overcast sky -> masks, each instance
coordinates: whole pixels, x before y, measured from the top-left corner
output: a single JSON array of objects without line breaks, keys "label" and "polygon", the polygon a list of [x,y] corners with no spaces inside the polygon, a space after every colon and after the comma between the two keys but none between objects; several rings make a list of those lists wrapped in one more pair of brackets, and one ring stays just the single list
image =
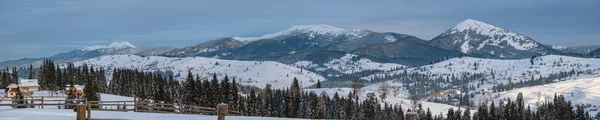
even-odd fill
[{"label": "overcast sky", "polygon": [[474,19],[524,34],[544,44],[561,45],[567,46],[600,44],[600,0],[496,0],[492,1],[472,0],[412,0],[408,1],[398,0],[381,1],[363,0],[355,2],[347,0],[340,1],[308,0],[268,0],[263,1],[247,0],[159,0],[44,0],[0,0],[0,61],[28,57],[43,57],[87,46],[109,44],[114,41],[128,41],[137,46],[168,46],[181,47],[223,37],[240,36],[258,36],[286,29],[294,25],[325,24],[348,29],[365,29],[380,32],[395,32],[413,35],[428,40],[466,19]]}]

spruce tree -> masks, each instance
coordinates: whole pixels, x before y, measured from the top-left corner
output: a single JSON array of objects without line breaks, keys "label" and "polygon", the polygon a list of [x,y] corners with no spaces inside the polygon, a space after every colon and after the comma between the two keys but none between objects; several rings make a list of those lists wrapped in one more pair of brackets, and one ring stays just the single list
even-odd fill
[{"label": "spruce tree", "polygon": [[33,66],[34,65],[30,64],[29,71],[28,79],[34,79],[34,75]]},{"label": "spruce tree", "polygon": [[231,89],[230,91],[231,87],[229,82],[229,78],[228,75],[225,75],[225,77],[221,82],[221,93],[219,93],[223,96],[221,100],[220,99],[220,103],[223,103],[230,104],[230,106],[233,100],[231,94]]}]

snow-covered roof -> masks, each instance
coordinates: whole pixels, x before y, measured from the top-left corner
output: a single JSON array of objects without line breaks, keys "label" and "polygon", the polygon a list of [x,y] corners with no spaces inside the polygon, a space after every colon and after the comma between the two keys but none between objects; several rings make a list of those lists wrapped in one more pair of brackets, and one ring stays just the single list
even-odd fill
[{"label": "snow-covered roof", "polygon": [[28,86],[39,87],[38,80],[39,79],[20,79],[19,82],[19,86]]},{"label": "snow-covered roof", "polygon": [[[83,85],[74,85],[75,89],[78,90],[82,90],[86,87]],[[69,89],[70,87],[70,85],[65,86],[66,89]]]},{"label": "snow-covered roof", "polygon": [[9,85],[5,88],[17,88],[17,84],[13,84],[15,83]]}]

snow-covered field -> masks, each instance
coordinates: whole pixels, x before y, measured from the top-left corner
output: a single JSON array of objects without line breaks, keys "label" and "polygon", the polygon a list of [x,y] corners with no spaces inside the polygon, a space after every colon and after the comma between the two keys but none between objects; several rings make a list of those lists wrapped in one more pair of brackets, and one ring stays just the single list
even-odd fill
[{"label": "snow-covered field", "polygon": [[496,93],[501,95],[499,98],[493,98],[494,95],[478,95],[475,97],[475,101],[481,101],[494,99],[496,103],[509,97],[513,100],[515,100],[518,94],[522,93],[524,97],[524,103],[533,106],[531,107],[536,107],[538,102],[543,101],[552,101],[555,94],[559,95],[563,95],[567,101],[571,101],[573,105],[581,104],[592,105],[586,110],[596,109],[596,111],[589,111],[592,116],[598,113],[597,109],[600,108],[600,77],[595,77],[597,78],[592,78],[573,80],[537,86],[527,87]]},{"label": "snow-covered field", "polygon": [[[46,106],[45,109],[33,108],[16,109],[9,107],[0,107],[0,120],[64,120],[75,119],[76,113],[71,109],[59,109],[56,107]],[[92,111],[92,118],[101,119],[118,119],[141,120],[165,120],[169,119],[178,120],[214,120],[218,117],[214,116],[202,115],[169,114],[155,113],[125,112],[101,111]],[[227,116],[226,118],[229,120],[238,120],[242,119],[247,120],[296,120],[294,119],[288,119],[265,117],[257,117],[235,116]],[[101,94],[102,100],[109,101],[133,101],[133,97],[128,97],[106,94]],[[2,104],[11,104],[7,101],[3,101]],[[63,98],[51,98],[54,99],[65,99]],[[127,104],[133,104],[132,102]]]},{"label": "snow-covered field", "polygon": [[[368,59],[364,58],[356,59],[359,57],[356,55],[351,54],[347,54],[339,59],[335,59],[321,65],[313,63],[314,62],[308,61],[300,61],[293,64],[293,66],[297,66],[303,68],[312,69],[318,71],[333,70],[340,73],[346,74],[350,74],[364,71],[368,70],[372,70],[389,71],[393,69],[402,68],[407,66],[393,63],[380,63],[372,61]],[[331,76],[333,75],[328,75]]]},{"label": "snow-covered field", "polygon": [[132,55],[108,55],[81,61],[74,63],[77,67],[85,63],[95,67],[104,67],[108,73],[115,68],[122,68],[137,69],[147,71],[172,71],[175,75],[176,79],[184,80],[190,69],[193,74],[198,74],[205,78],[212,79],[213,73],[216,73],[221,80],[226,74],[231,78],[235,78],[240,84],[252,85],[259,87],[264,87],[267,83],[271,84],[274,88],[284,88],[290,86],[295,76],[297,78],[302,86],[309,86],[316,83],[318,79],[324,82],[325,78],[315,73],[292,66],[272,61],[247,61],[227,60],[199,57],[173,58],[155,56],[143,57]]},{"label": "snow-covered field", "polygon": [[[37,109],[34,108],[30,109],[20,109],[0,110],[1,114],[0,115],[0,120],[71,120],[76,118],[76,114],[73,110],[57,109]],[[214,120],[218,118],[216,116],[198,115],[171,114],[153,113],[126,112],[97,111],[92,111],[92,118],[99,119],[117,119],[140,120]],[[229,120],[295,120],[297,119],[285,118],[259,117],[237,116],[227,116],[226,119]]]}]

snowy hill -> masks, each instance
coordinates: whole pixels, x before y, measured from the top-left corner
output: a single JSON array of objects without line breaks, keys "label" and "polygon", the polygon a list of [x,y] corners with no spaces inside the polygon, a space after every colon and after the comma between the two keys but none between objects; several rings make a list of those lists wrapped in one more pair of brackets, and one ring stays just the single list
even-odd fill
[{"label": "snowy hill", "polygon": [[[489,59],[475,58],[470,57],[456,58],[451,59],[430,65],[408,68],[406,71],[410,73],[417,73],[428,74],[434,77],[444,77],[442,78],[450,77],[454,75],[459,78],[461,73],[482,73],[488,80],[495,81],[495,83],[506,83],[510,79],[517,81],[521,80],[525,81],[530,80],[532,76],[535,78],[546,77],[550,74],[557,74],[561,72],[569,72],[573,70],[581,73],[576,76],[567,77],[570,79],[593,77],[599,75],[600,69],[600,59],[590,58],[582,58],[554,55],[536,57],[532,66],[530,59],[512,60]],[[400,74],[404,72],[404,70],[398,70],[376,74],[362,78],[362,79],[369,80],[375,77],[381,77],[388,75]]]},{"label": "snowy hill", "polygon": [[[496,93],[494,94],[499,94],[499,98],[491,97],[495,95],[480,95],[476,96],[476,101],[484,101],[485,99],[492,100],[492,99],[499,103],[499,101],[508,98],[515,100],[518,94],[522,93],[524,97],[524,103],[533,106],[531,107],[536,107],[539,102],[548,101],[552,101],[555,95],[563,95],[567,101],[571,101],[573,105],[582,104],[586,105],[590,105],[586,110],[596,109],[596,110],[600,108],[600,78],[596,77],[597,78],[591,78],[566,81],[544,85],[521,88],[503,92]],[[591,116],[595,116],[599,111],[589,111]]]},{"label": "snowy hill", "polygon": [[531,57],[535,55],[539,56],[541,55],[558,54],[561,53],[532,39],[524,35],[505,29],[494,26],[477,20],[468,19],[462,22],[428,42],[432,45],[451,50],[454,50],[469,54],[488,54],[495,57],[515,59]]},{"label": "snowy hill", "polygon": [[[366,86],[360,89],[359,96],[359,100],[365,100],[368,98],[367,95],[369,93],[374,93],[377,98],[382,105],[385,103],[390,104],[396,104],[401,105],[404,111],[412,107],[411,101],[409,98],[409,94],[404,87],[402,89],[402,83],[394,81],[388,81],[386,82],[378,83]],[[349,93],[353,91],[353,88],[316,88],[312,89],[304,89],[305,91],[318,93],[318,95],[322,94],[326,94],[332,98],[337,92],[339,96],[343,97],[347,97]],[[424,110],[425,109],[429,108],[434,115],[440,114],[445,115],[448,109],[452,108],[456,111],[459,107],[444,104],[421,101],[421,104]],[[380,96],[382,95],[381,89],[380,91],[381,86],[385,86],[389,89],[389,93],[387,93],[386,99],[381,100]]]},{"label": "snowy hill", "polygon": [[310,61],[300,61],[293,64],[293,66],[299,66],[297,67],[313,70],[320,72],[330,70],[340,74],[330,74],[327,76],[333,76],[343,74],[351,74],[359,72],[368,71],[389,71],[393,69],[397,69],[402,68],[407,66],[391,63],[381,63],[375,62],[365,58],[360,58],[356,55],[351,54],[347,54],[339,59],[334,59],[322,64],[318,64],[314,62]]},{"label": "snowy hill", "polygon": [[230,78],[234,78],[241,84],[250,85],[254,85],[258,87],[264,87],[267,83],[271,84],[275,88],[282,88],[289,87],[296,76],[302,86],[308,86],[314,84],[319,80],[324,81],[324,77],[312,72],[291,66],[276,62],[268,61],[248,61],[226,60],[198,57],[174,58],[153,56],[147,57],[143,57],[132,55],[106,55],[73,63],[77,66],[87,64],[96,67],[103,67],[110,72],[114,68],[122,68],[137,69],[147,71],[172,71],[177,79],[184,80],[189,69],[194,74],[200,75],[206,78],[211,78],[213,73],[215,73],[221,78],[227,74]]}]

